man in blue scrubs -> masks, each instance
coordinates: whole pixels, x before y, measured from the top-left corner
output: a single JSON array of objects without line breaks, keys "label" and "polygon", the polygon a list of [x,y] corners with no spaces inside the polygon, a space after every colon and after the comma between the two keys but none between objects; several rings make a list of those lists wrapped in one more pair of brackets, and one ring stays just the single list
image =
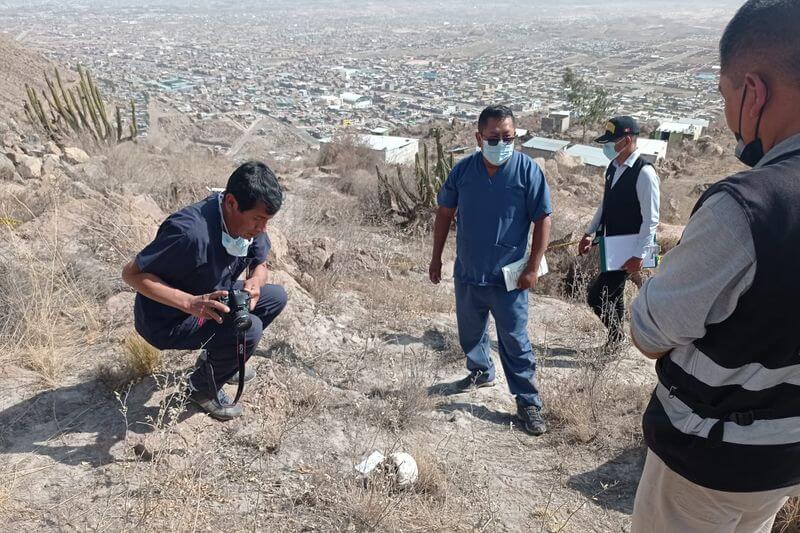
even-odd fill
[{"label": "man in blue scrubs", "polygon": [[[287,294],[281,286],[267,284],[266,262],[270,242],[265,230],[267,223],[281,208],[282,191],[272,170],[262,163],[249,161],[236,169],[230,177],[224,193],[212,195],[169,216],[161,225],[154,240],[123,268],[122,278],[137,292],[134,311],[136,331],[155,348],[187,350],[205,348],[206,354],[188,380],[189,398],[212,416],[221,420],[229,420],[243,414],[241,405],[233,405],[221,387],[227,382],[238,382],[238,362],[236,352],[236,335],[231,322],[222,319],[230,309],[218,300],[232,288],[249,292],[251,327],[244,333],[246,358],[252,355],[266,327],[280,314],[287,302]],[[255,372],[246,366],[245,382],[255,377]],[[247,278],[243,281],[237,281],[246,270]]]},{"label": "man in blue scrubs", "polygon": [[[551,208],[549,190],[542,171],[532,159],[514,149],[515,123],[512,110],[504,106],[490,106],[480,114],[476,139],[481,150],[457,163],[439,193],[434,232],[433,256],[429,269],[430,280],[435,284],[441,281],[442,254],[453,219],[457,220],[457,255],[454,270],[457,320],[460,344],[466,355],[469,375],[455,385],[461,391],[494,385],[495,367],[490,355],[488,317],[491,312],[496,324],[500,359],[512,394],[516,396],[517,414],[526,432],[541,436],[547,429],[541,413],[542,405],[535,379],[535,359],[527,333],[528,293],[537,283],[539,266],[549,241]],[[515,290],[507,291],[501,269],[505,265],[522,259],[526,253],[531,222],[534,226],[530,258]]]}]

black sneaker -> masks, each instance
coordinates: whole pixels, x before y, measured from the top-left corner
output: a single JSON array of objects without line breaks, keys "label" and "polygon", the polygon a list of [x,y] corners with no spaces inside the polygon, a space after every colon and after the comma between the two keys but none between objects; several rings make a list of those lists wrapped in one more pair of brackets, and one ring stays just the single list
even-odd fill
[{"label": "black sneaker", "polygon": [[522,406],[518,404],[517,409],[517,416],[522,423],[523,429],[528,433],[535,436],[541,435],[547,432],[547,425],[541,413],[541,408],[534,406]]},{"label": "black sneaker", "polygon": [[217,398],[212,398],[207,392],[197,391],[190,391],[188,394],[188,399],[197,405],[215,419],[226,421],[239,417],[243,414],[243,408],[239,405],[231,405],[232,402],[222,388],[217,393]]},{"label": "black sneaker", "polygon": [[488,373],[481,371],[476,371],[471,373],[464,378],[453,383],[452,386],[453,390],[457,392],[468,392],[468,391],[480,388],[493,387],[495,383],[494,380],[490,380]]}]

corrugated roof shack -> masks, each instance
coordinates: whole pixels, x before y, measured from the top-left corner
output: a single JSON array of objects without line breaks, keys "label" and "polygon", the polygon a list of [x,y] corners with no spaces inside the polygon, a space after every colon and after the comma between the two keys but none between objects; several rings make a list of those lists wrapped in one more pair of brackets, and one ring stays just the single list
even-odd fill
[{"label": "corrugated roof shack", "polygon": [[558,151],[566,149],[570,142],[556,139],[552,139],[541,137],[534,137],[521,145],[522,152],[533,158],[553,159]]}]

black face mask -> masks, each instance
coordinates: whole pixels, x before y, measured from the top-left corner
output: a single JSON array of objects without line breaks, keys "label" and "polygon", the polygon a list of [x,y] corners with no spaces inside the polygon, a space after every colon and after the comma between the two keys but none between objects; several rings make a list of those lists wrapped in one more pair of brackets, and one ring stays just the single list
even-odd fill
[{"label": "black face mask", "polygon": [[763,106],[760,112],[756,127],[755,138],[752,142],[745,144],[741,134],[742,126],[742,122],[743,108],[747,92],[747,86],[745,86],[740,107],[739,131],[734,134],[738,143],[735,150],[735,156],[744,164],[752,168],[758,164],[758,163],[765,155],[762,142],[758,136],[762,117],[764,110]]}]

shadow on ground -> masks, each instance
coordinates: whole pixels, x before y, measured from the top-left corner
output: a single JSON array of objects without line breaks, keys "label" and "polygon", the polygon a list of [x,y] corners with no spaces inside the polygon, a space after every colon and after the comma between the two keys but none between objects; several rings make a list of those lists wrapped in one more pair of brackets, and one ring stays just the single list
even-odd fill
[{"label": "shadow on ground", "polygon": [[401,333],[385,333],[380,337],[385,343],[403,346],[408,346],[414,344],[421,344],[435,351],[439,352],[447,350],[449,346],[448,340],[441,331],[429,329],[424,332],[422,336],[417,336]]},{"label": "shadow on ground", "polygon": [[517,425],[516,420],[516,416],[512,413],[495,410],[482,405],[477,405],[464,402],[452,402],[437,406],[437,410],[446,413],[452,413],[458,411],[466,412],[478,419],[506,427],[513,422]]},{"label": "shadow on ground", "polygon": [[[126,438],[128,433],[143,434],[153,431],[153,422],[159,417],[160,405],[147,405],[155,393],[166,387],[177,391],[181,389],[176,385],[185,371],[161,375],[158,380],[152,376],[143,379],[117,398],[100,379],[41,392],[0,412],[0,454],[21,453],[31,453],[49,457],[53,460],[70,466],[89,464],[96,467],[111,463],[118,459],[111,454],[111,447]],[[188,405],[179,417],[182,421],[198,413],[197,409]],[[179,402],[178,395],[169,394],[164,401],[169,402]]]},{"label": "shadow on ground", "polygon": [[590,471],[570,477],[566,483],[569,487],[579,492],[605,509],[611,510],[627,514],[632,514],[635,495],[639,480],[643,469],[646,452],[645,446],[626,449],[612,459]]}]

